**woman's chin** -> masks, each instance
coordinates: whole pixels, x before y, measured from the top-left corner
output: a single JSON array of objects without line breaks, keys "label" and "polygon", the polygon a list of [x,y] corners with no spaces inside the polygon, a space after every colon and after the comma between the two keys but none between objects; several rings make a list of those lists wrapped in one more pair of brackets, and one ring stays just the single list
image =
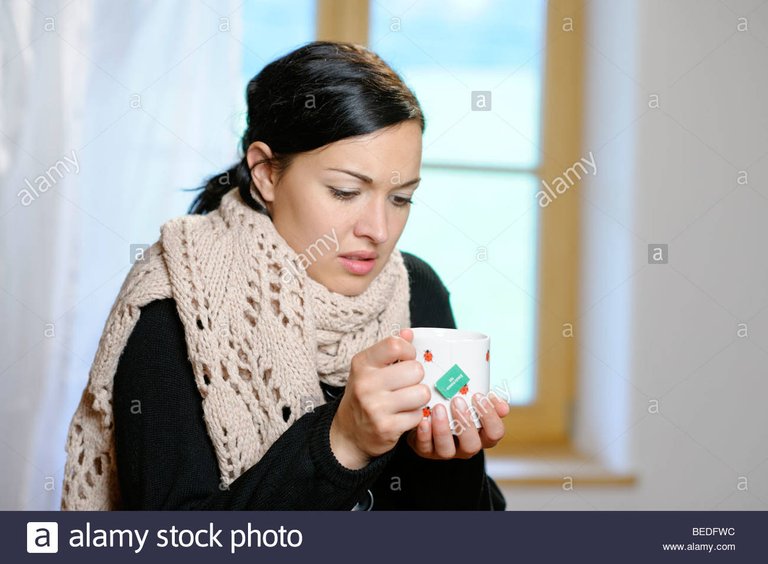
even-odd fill
[{"label": "woman's chin", "polygon": [[309,269],[307,272],[310,278],[332,292],[347,296],[355,296],[363,293],[370,283],[370,276],[362,277],[351,275],[345,271],[335,272],[333,274],[313,272]]},{"label": "woman's chin", "polygon": [[348,274],[344,276],[348,280],[337,280],[329,290],[342,295],[353,297],[362,294],[367,289],[370,284],[370,280],[364,280],[358,277],[353,278]]}]

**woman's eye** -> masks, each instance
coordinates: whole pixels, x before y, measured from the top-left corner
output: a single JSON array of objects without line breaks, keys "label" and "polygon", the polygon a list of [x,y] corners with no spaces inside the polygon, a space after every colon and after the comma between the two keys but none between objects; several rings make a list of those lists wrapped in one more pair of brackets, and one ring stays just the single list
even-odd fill
[{"label": "woman's eye", "polygon": [[413,204],[413,200],[410,198],[400,196],[396,196],[392,199],[394,199],[394,204],[399,207],[402,207]]},{"label": "woman's eye", "polygon": [[[355,197],[360,192],[354,191],[341,190],[328,186],[332,196],[337,199],[344,201],[348,201]],[[397,207],[404,207],[413,204],[413,200],[411,198],[400,196],[394,196],[392,199],[392,203]]]},{"label": "woman's eye", "polygon": [[328,187],[331,192],[332,196],[338,199],[343,200],[348,200],[355,196],[358,192],[350,191],[339,190],[332,187]]}]

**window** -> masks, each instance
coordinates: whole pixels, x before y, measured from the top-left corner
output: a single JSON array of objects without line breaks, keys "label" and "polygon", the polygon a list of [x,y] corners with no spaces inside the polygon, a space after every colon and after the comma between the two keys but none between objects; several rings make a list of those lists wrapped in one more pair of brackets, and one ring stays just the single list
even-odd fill
[{"label": "window", "polygon": [[278,0],[259,0],[259,2],[246,2],[242,4],[243,16],[243,70],[247,80],[253,77],[269,62],[309,41],[314,40],[316,21],[316,0],[294,0],[291,5],[291,9],[286,9],[285,2]]}]

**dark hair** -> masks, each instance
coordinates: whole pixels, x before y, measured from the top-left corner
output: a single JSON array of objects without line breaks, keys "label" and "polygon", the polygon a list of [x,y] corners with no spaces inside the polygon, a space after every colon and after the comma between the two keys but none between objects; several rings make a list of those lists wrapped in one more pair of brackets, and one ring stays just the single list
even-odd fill
[{"label": "dark hair", "polygon": [[296,154],[312,150],[342,139],[366,134],[412,119],[416,119],[424,132],[425,120],[417,99],[398,74],[377,55],[364,47],[348,43],[317,41],[306,44],[265,66],[247,85],[247,128],[241,140],[242,160],[230,169],[209,179],[190,207],[190,213],[204,214],[217,208],[224,194],[237,186],[243,200],[256,210],[266,214],[264,206],[251,195],[252,177],[246,158],[247,149],[254,141],[263,141],[273,152],[272,164],[279,173],[285,170]]}]

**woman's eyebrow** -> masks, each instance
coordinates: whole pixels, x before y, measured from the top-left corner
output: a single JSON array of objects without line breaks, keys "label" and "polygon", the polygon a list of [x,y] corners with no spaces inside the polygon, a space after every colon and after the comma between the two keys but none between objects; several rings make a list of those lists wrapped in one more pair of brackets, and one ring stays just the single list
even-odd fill
[{"label": "woman's eyebrow", "polygon": [[[370,184],[374,183],[372,179],[364,174],[351,171],[345,169],[331,168],[327,168],[326,170],[341,172],[352,176],[366,183]],[[399,188],[404,188],[420,182],[421,178],[419,177],[398,185]]]}]

